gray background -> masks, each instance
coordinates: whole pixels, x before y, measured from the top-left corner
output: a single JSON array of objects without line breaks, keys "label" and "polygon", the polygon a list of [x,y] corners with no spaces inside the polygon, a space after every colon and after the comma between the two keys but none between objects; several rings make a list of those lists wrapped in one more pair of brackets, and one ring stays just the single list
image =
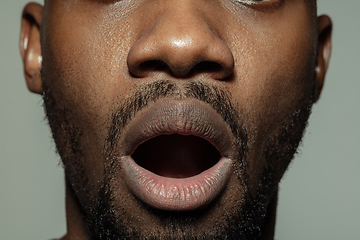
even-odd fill
[{"label": "gray background", "polygon": [[[320,101],[315,105],[308,130],[299,153],[281,183],[276,232],[276,240],[319,240],[360,239],[360,163],[358,155],[360,139],[360,83],[359,79],[360,69],[360,16],[358,12],[360,0],[319,0],[319,13],[328,13],[332,18],[334,23],[332,60]],[[55,153],[55,148],[50,136],[50,132],[45,120],[40,96],[28,92],[25,84],[18,45],[21,11],[27,0],[1,1],[0,8],[0,163],[0,240],[17,239],[44,240],[62,236],[65,232],[64,179],[62,168],[59,164],[59,158]]]}]

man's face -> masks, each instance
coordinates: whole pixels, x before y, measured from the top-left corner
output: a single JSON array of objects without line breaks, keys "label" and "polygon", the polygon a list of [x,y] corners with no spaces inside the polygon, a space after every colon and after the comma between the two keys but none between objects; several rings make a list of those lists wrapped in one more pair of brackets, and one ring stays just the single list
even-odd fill
[{"label": "man's face", "polygon": [[315,75],[317,43],[314,1],[296,0],[292,1],[278,0],[255,1],[249,0],[180,0],[176,1],[162,0],[115,1],[93,0],[54,0],[45,2],[41,39],[43,60],[42,75],[45,107],[54,138],[65,169],[66,177],[74,192],[93,239],[136,239],[140,238],[173,239],[256,239],[263,230],[269,204],[276,199],[278,183],[297,149],[310,112],[316,87]]}]

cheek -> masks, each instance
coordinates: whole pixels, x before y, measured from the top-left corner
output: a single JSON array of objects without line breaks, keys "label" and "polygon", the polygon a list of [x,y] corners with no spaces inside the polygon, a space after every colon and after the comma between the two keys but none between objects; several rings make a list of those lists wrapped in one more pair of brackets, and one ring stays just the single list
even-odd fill
[{"label": "cheek", "polygon": [[230,88],[241,108],[251,116],[251,124],[265,131],[270,131],[297,108],[305,95],[309,95],[315,80],[314,75],[316,55],[315,54],[315,41],[313,23],[309,15],[308,9],[304,6],[295,8],[291,11],[291,4],[288,12],[269,18],[270,13],[266,13],[266,18],[260,14],[248,21],[244,21],[238,24],[237,29],[242,29],[240,33],[232,35],[231,42],[236,42],[232,46],[234,56],[236,64],[235,69],[235,79]]},{"label": "cheek", "polygon": [[[313,90],[315,62],[315,39],[313,35],[313,24],[310,19],[303,18],[308,14],[300,11],[299,16],[295,12],[291,12],[295,17],[274,18],[263,22],[260,16],[248,27],[245,21],[237,28],[243,31],[232,36],[232,42],[237,42],[232,48],[236,64],[234,80],[229,88],[239,108],[243,110],[246,123],[251,133],[249,137],[249,145],[248,168],[253,186],[257,186],[262,174],[263,168],[266,164],[263,154],[270,138],[278,135],[282,128],[292,120],[293,113],[302,107],[305,99],[310,98]],[[282,161],[288,161],[288,159],[272,159],[275,165],[280,166]],[[283,173],[279,171],[276,175],[280,177]],[[282,19],[291,19],[285,21]]]},{"label": "cheek", "polygon": [[[120,17],[115,21],[113,16],[98,10],[95,18],[88,15],[96,11],[87,11],[86,6],[81,12],[74,6],[73,11],[66,11],[66,6],[58,1],[53,1],[49,8],[56,8],[56,11],[49,11],[45,22],[46,36],[42,38],[43,64],[43,79],[48,86],[52,90],[53,96],[59,108],[67,109],[69,122],[81,130],[82,134],[79,140],[83,155],[81,163],[91,184],[95,185],[102,182],[102,177],[104,159],[102,155],[111,115],[115,107],[133,87],[133,83],[129,81],[126,63],[126,53],[129,43],[123,40],[128,33],[125,28],[119,33],[120,24],[126,25]],[[65,139],[63,144],[57,148],[67,148]],[[66,139],[67,132],[62,132],[61,137]],[[85,19],[96,19],[92,21],[85,21]],[[99,187],[94,186],[94,191]],[[76,22],[76,26],[71,24]]]},{"label": "cheek", "polygon": [[[57,11],[50,11],[45,27],[47,31],[46,38],[43,39],[43,56],[45,60],[43,70],[46,76],[46,80],[54,90],[55,99],[68,108],[73,109],[73,113],[84,126],[95,129],[103,127],[114,107],[114,101],[119,101],[126,96],[128,90],[134,88],[134,82],[130,80],[126,63],[126,59],[129,46],[129,38],[128,24],[123,17],[112,14],[108,14],[106,8],[93,11],[91,4],[81,4],[79,0],[79,6],[75,4],[71,7],[71,11],[66,11],[67,4],[57,1],[51,7]],[[62,12],[59,8],[64,8]],[[99,120],[94,122],[94,118]],[[76,23],[75,27],[72,23]]]}]

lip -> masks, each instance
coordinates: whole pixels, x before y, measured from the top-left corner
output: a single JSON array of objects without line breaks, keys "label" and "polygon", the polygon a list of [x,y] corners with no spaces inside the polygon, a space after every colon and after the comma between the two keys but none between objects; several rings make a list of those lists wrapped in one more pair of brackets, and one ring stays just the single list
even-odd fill
[{"label": "lip", "polygon": [[[199,208],[207,204],[216,198],[224,189],[227,181],[231,173],[232,160],[236,154],[234,150],[234,137],[229,127],[217,112],[207,104],[197,100],[192,99],[190,100],[159,100],[149,106],[138,113],[127,126],[124,130],[120,143],[122,150],[121,165],[124,172],[124,178],[131,192],[139,199],[152,207],[164,210],[177,211],[187,211]],[[219,151],[221,156],[218,162],[208,169],[194,176],[183,178],[175,178],[160,176],[138,165],[131,156],[137,147],[146,141],[161,135],[171,135],[169,134],[189,135],[193,135],[204,139],[211,143]]]}]

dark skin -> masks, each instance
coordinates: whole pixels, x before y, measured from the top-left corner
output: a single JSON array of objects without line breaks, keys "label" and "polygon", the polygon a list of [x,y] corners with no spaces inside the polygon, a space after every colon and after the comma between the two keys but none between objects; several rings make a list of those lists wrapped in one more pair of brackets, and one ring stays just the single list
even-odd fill
[{"label": "dark skin", "polygon": [[[230,1],[152,0],[126,1],[53,0],[45,2],[44,7],[32,2],[24,7],[20,43],[26,82],[30,91],[44,96],[45,107],[57,148],[65,170],[66,186],[67,233],[62,239],[77,240],[125,237],[132,239],[154,238],[159,239],[192,239],[220,239],[226,235],[230,239],[273,239],[276,209],[278,183],[292,158],[301,139],[312,104],[319,99],[330,57],[331,47],[331,20],[326,16],[316,17],[315,1],[308,0]],[[128,140],[138,139],[136,130],[141,128],[141,122],[145,122],[144,131],[157,123],[149,116],[163,117],[155,114],[159,108],[170,112],[166,123],[186,121],[200,122],[200,125],[222,127],[229,149],[206,138],[203,133],[189,134],[199,138],[193,144],[204,139],[214,145],[224,159],[224,180],[218,191],[197,205],[197,200],[177,203],[169,201],[162,202],[151,195],[146,197],[134,187],[129,176],[129,157],[142,156],[136,150],[160,152],[161,139],[142,148],[128,146]],[[186,178],[189,172],[181,170],[176,165],[170,174],[168,167],[161,168],[161,172]],[[131,108],[136,99],[148,100],[146,104]],[[196,151],[184,145],[182,139],[175,135],[177,145]],[[181,114],[188,105],[189,116],[177,116],[173,110]],[[197,120],[196,108],[206,112]],[[154,86],[166,86],[168,90],[154,90]],[[173,151],[182,151],[178,149],[165,152],[170,158]],[[176,131],[172,131],[157,135],[170,135]],[[171,145],[171,138],[165,142]]]}]

